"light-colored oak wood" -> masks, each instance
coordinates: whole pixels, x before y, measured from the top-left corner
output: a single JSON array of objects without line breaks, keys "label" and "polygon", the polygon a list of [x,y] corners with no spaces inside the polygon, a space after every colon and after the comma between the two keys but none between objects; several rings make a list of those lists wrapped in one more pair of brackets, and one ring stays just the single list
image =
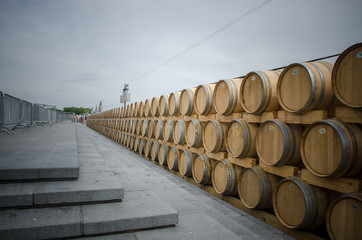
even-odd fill
[{"label": "light-colored oak wood", "polygon": [[342,120],[343,122],[350,123],[357,123],[362,124],[362,110],[360,109],[351,108],[347,107],[336,107],[335,110],[335,117],[338,119]]},{"label": "light-colored oak wood", "polygon": [[194,102],[194,95],[196,88],[189,88],[181,91],[180,98],[180,111],[182,115],[189,116],[195,113]]},{"label": "light-colored oak wood", "polygon": [[244,78],[241,84],[240,89],[240,96],[241,104],[244,110],[249,113],[255,114],[259,114],[265,111],[275,111],[280,108],[277,96],[277,84],[280,71],[254,71],[247,74]]},{"label": "light-colored oak wood", "polygon": [[195,158],[192,165],[192,175],[195,181],[196,182],[202,184],[211,184],[212,168],[212,163],[210,159],[204,154],[197,154]]},{"label": "light-colored oak wood", "polygon": [[178,164],[179,172],[184,176],[192,176],[192,165],[196,156],[197,155],[188,150],[184,149],[182,151],[181,149],[180,159],[179,157]]},{"label": "light-colored oak wood", "polygon": [[197,114],[193,114],[189,116],[183,116],[183,119],[186,121],[190,121],[194,119],[198,119],[198,115]]},{"label": "light-colored oak wood", "polygon": [[333,202],[328,209],[326,221],[327,230],[330,238],[334,240],[335,239],[345,239],[358,240],[362,239],[362,231],[361,227],[362,219],[362,192],[352,193],[343,195],[334,201]]},{"label": "light-colored oak wood", "polygon": [[259,164],[260,167],[265,171],[273,174],[282,177],[286,178],[296,176],[298,175],[298,167],[292,166],[288,166],[286,165],[277,167],[275,166],[271,166],[267,165],[260,161]]},{"label": "light-colored oak wood", "polygon": [[179,116],[180,114],[180,92],[173,92],[175,93],[171,93],[168,99],[168,101],[169,115],[174,116]]},{"label": "light-colored oak wood", "polygon": [[213,103],[213,92],[216,85],[217,84],[207,84],[203,85],[199,85],[196,89],[195,93],[194,98],[195,111],[199,114],[204,116],[207,115],[216,113]]},{"label": "light-colored oak wood", "polygon": [[175,143],[175,144],[182,145],[186,144],[186,139],[185,135],[186,131],[186,122],[183,120],[178,120],[174,122],[173,131],[173,139]]},{"label": "light-colored oak wood", "polygon": [[278,111],[278,120],[285,123],[296,124],[311,124],[317,121],[327,119],[328,117],[328,111],[324,110],[311,110],[313,111],[309,111],[298,114],[291,113],[286,111]]},{"label": "light-colored oak wood", "polygon": [[180,157],[180,150],[178,150],[175,146],[171,146],[168,151],[167,162],[168,167],[170,170],[174,170],[177,171],[178,169],[178,160]]},{"label": "light-colored oak wood", "polygon": [[257,157],[255,143],[256,135],[258,128],[258,124],[249,123],[241,119],[233,120],[227,131],[225,142],[226,148],[229,155],[235,158],[253,157]]},{"label": "light-colored oak wood", "polygon": [[197,148],[203,145],[202,139],[203,123],[196,119],[191,119],[193,120],[188,121],[186,125],[186,129],[185,134],[186,142],[189,147]]},{"label": "light-colored oak wood", "polygon": [[254,209],[268,209],[272,208],[272,197],[273,192],[280,180],[280,177],[268,173],[258,166],[243,170],[238,178],[238,191],[240,199],[247,208]]},{"label": "light-colored oak wood", "polygon": [[341,102],[350,107],[358,108],[362,107],[362,68],[362,43],[358,43],[346,49],[338,58],[333,68],[332,77],[332,84],[334,92],[336,96]]},{"label": "light-colored oak wood", "polygon": [[150,139],[145,139],[144,154],[145,157],[148,158],[151,156],[151,152],[152,142]]},{"label": "light-colored oak wood", "polygon": [[230,122],[236,119],[241,119],[243,117],[243,113],[232,113],[228,115],[226,115],[216,114],[216,120],[222,122]]},{"label": "light-colored oak wood", "polygon": [[227,152],[220,152],[214,153],[206,151],[206,153],[205,154],[210,158],[215,160],[222,161],[225,159],[227,159]]},{"label": "light-colored oak wood", "polygon": [[259,128],[257,132],[256,139],[256,150],[259,157],[261,161],[267,165],[275,166],[288,165],[292,165],[294,166],[300,164],[300,150],[299,152],[301,138],[302,134],[302,129],[300,125],[293,125],[285,124],[277,120],[268,120],[262,124]]},{"label": "light-colored oak wood", "polygon": [[346,124],[339,120],[335,119],[330,119],[317,122],[304,131],[303,137],[301,143],[301,154],[303,162],[306,168],[315,175],[321,177],[354,177],[360,175],[362,171],[362,131],[361,127],[355,124]]},{"label": "light-colored oak wood", "polygon": [[206,124],[203,130],[202,141],[203,139],[203,145],[206,151],[214,153],[226,151],[225,143],[225,135],[227,131],[229,124],[225,123],[219,122],[216,120],[211,120],[206,123]]},{"label": "light-colored oak wood", "polygon": [[307,62],[305,63],[295,63],[290,65],[283,70],[279,78],[277,86],[278,100],[283,109],[289,112],[298,113],[313,110],[328,109],[333,104],[334,98],[331,82],[331,76],[333,65],[332,63],[322,62]]},{"label": "light-colored oak wood", "polygon": [[213,95],[213,99],[214,107],[216,111],[218,114],[227,115],[237,112],[241,112],[243,111],[239,98],[239,93],[240,87],[242,80],[241,78],[235,78],[237,79],[222,80],[218,81],[214,89]]},{"label": "light-colored oak wood", "polygon": [[362,191],[362,180],[350,178],[332,178],[334,179],[324,178],[318,177],[309,172],[307,169],[302,169],[301,176],[304,180],[310,184],[335,191],[344,193],[348,193]]},{"label": "light-colored oak wood", "polygon": [[169,114],[168,101],[169,95],[162,95],[159,99],[159,112],[160,116],[162,116],[167,117]]},{"label": "light-colored oak wood", "polygon": [[215,120],[216,118],[216,114],[212,114],[208,115],[204,116],[206,115],[198,115],[198,119],[203,122],[206,122],[210,120]]},{"label": "light-colored oak wood", "polygon": [[247,112],[243,113],[243,119],[248,122],[253,123],[262,123],[268,120],[277,119],[278,117],[278,112],[264,112],[260,114],[256,114],[246,113]]},{"label": "light-colored oak wood", "polygon": [[144,103],[144,116],[147,117],[151,117],[151,101],[150,99],[146,99]]},{"label": "light-colored oak wood", "polygon": [[168,154],[170,147],[165,144],[160,144],[159,147],[158,156],[158,160],[161,165],[165,165],[166,167],[167,163]]},{"label": "light-colored oak wood", "polygon": [[237,193],[237,178],[242,170],[242,168],[236,166],[231,163],[226,159],[222,161],[217,161],[213,169],[212,174],[212,184],[216,192],[223,195],[236,195]]},{"label": "light-colored oak wood", "polygon": [[151,116],[156,117],[160,116],[159,115],[159,97],[153,97],[151,101]]},{"label": "light-colored oak wood", "polygon": [[160,120],[155,120],[154,134],[155,138],[155,139],[159,140],[163,140],[163,128],[164,122]]},{"label": "light-colored oak wood", "polygon": [[288,228],[301,229],[313,229],[319,227],[324,223],[327,209],[329,202],[327,193],[324,189],[312,186],[300,178],[292,177],[281,180],[273,195],[273,207],[276,215],[281,223]]},{"label": "light-colored oak wood", "polygon": [[156,162],[157,161],[158,163],[158,155],[160,146],[158,142],[156,140],[152,140],[151,149],[151,157],[152,161]]},{"label": "light-colored oak wood", "polygon": [[140,138],[140,141],[138,150],[139,154],[143,155],[142,154],[144,153],[144,149],[146,140],[144,138]]},{"label": "light-colored oak wood", "polygon": [[205,153],[205,149],[202,147],[198,147],[200,148],[189,148],[190,151],[196,154],[204,154]]},{"label": "light-colored oak wood", "polygon": [[174,121],[172,120],[167,120],[164,122],[163,129],[163,139],[168,142],[173,142],[173,129]]},{"label": "light-colored oak wood", "polygon": [[233,164],[244,168],[249,168],[253,167],[257,165],[257,159],[253,158],[235,158],[231,156],[228,155],[227,159]]}]

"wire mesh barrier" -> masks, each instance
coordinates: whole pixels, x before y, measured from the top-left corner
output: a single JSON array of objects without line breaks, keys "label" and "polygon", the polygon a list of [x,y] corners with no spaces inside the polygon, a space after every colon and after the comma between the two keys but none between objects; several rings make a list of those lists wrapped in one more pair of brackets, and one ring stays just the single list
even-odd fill
[{"label": "wire mesh barrier", "polygon": [[67,121],[71,122],[74,118],[74,114],[66,112],[56,112],[56,108],[57,107],[43,104],[34,104],[2,92],[0,90],[0,131],[9,134],[15,134],[14,129],[21,128],[27,130],[28,132],[30,127],[38,128],[37,126],[53,125],[53,124]]}]

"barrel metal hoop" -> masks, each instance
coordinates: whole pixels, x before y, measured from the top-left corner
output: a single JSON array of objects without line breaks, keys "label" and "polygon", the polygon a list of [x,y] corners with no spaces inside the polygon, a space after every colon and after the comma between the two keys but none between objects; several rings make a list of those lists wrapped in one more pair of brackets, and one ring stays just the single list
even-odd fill
[{"label": "barrel metal hoop", "polygon": [[[351,151],[349,142],[348,137],[346,133],[341,126],[336,123],[332,120],[322,120],[319,122],[323,122],[326,123],[332,127],[336,130],[339,136],[342,143],[342,158],[337,170],[332,173],[331,176],[336,177],[340,176],[346,173],[349,169],[348,170],[349,157],[351,155]],[[347,126],[345,128],[349,129]]]},{"label": "barrel metal hoop", "polygon": [[243,120],[242,119],[238,119],[234,121],[238,122],[241,126],[243,131],[244,137],[244,144],[243,151],[241,153],[240,157],[244,157],[249,151],[251,146],[251,141],[249,141],[249,137],[251,134],[250,128],[248,124]]},{"label": "barrel metal hoop", "polygon": [[276,165],[283,165],[288,159],[289,154],[290,150],[290,140],[291,140],[286,126],[281,122],[278,120],[270,120],[270,122],[273,122],[278,126],[282,133],[284,142],[284,150],[281,157],[279,163]]},{"label": "barrel metal hoop", "polygon": [[195,136],[195,140],[192,144],[191,146],[193,147],[197,147],[197,146],[200,142],[201,131],[200,130],[200,125],[198,121],[199,120],[193,119],[190,121],[194,124],[197,129],[197,134]]},{"label": "barrel metal hoop", "polygon": [[203,85],[206,93],[206,101],[205,110],[201,113],[206,115],[207,113],[211,112],[213,105],[213,96],[212,98],[213,93],[210,88],[211,87],[207,85]]},{"label": "barrel metal hoop", "polygon": [[309,99],[308,98],[307,102],[304,107],[303,107],[295,113],[300,113],[304,111],[309,107],[313,100],[315,95],[316,89],[316,82],[315,77],[313,73],[309,67],[305,64],[303,63],[299,63],[299,65],[303,66],[308,72],[311,79],[311,91]]},{"label": "barrel metal hoop", "polygon": [[188,151],[184,151],[186,156],[187,163],[187,167],[185,175],[188,176],[191,174],[192,168],[192,157],[190,152]]},{"label": "barrel metal hoop", "polygon": [[310,62],[310,64],[314,66],[317,70],[321,78],[321,85],[322,85],[320,98],[319,99],[316,105],[315,104],[315,108],[318,108],[321,104],[323,100],[325,93],[325,79],[323,74],[319,67],[317,67],[315,63]]},{"label": "barrel metal hoop", "polygon": [[188,95],[189,104],[188,104],[186,113],[184,114],[187,115],[191,115],[193,111],[194,107],[193,100],[193,91],[192,93],[191,89],[186,89],[186,91]]},{"label": "barrel metal hoop", "polygon": [[313,223],[315,220],[316,219],[312,219],[313,215],[313,209],[317,208],[316,207],[313,203],[312,194],[315,200],[317,200],[318,199],[316,193],[309,188],[305,183],[298,178],[294,177],[288,179],[292,180],[295,184],[297,184],[300,189],[303,193],[304,198],[305,196],[305,206],[306,206],[304,219],[303,220],[298,227],[300,229],[302,229],[307,227],[311,224],[311,220]]},{"label": "barrel metal hoop", "polygon": [[259,208],[263,206],[266,201],[268,196],[267,195],[267,187],[265,181],[266,180],[262,178],[263,174],[261,170],[258,167],[250,169],[255,172],[258,178],[260,185],[260,199],[258,203],[255,207],[255,208]]},{"label": "barrel metal hoop", "polygon": [[208,170],[207,162],[207,158],[206,156],[202,154],[201,156],[200,154],[201,161],[202,159],[203,169],[203,177],[201,181],[202,184],[206,182],[208,176],[208,172],[207,168]]},{"label": "barrel metal hoop", "polygon": [[[233,99],[235,94],[233,93],[232,89],[236,89],[236,86],[234,82],[230,80],[229,81],[225,81],[226,85],[227,84],[229,91],[229,102],[226,112],[225,110],[225,114],[229,114],[230,113],[234,110],[236,106],[235,105],[237,104],[237,100],[236,102],[235,100],[233,104]],[[230,86],[232,85],[233,87]]]},{"label": "barrel metal hoop", "polygon": [[256,114],[260,113],[264,110],[268,103],[269,103],[270,99],[266,100],[267,96],[267,82],[270,86],[270,81],[267,75],[263,76],[265,75],[261,72],[259,71],[254,72],[261,78],[263,87],[263,92],[262,101],[261,103],[255,112]]},{"label": "barrel metal hoop", "polygon": [[232,186],[232,170],[230,165],[229,162],[228,162],[224,160],[224,161],[220,162],[225,166],[225,168],[227,175],[227,183],[226,188],[224,192],[226,194],[230,193]]}]

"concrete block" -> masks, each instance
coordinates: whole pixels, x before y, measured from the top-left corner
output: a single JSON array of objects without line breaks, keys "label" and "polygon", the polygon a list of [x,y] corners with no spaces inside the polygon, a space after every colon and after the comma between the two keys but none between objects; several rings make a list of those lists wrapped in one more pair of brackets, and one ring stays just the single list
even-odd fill
[{"label": "concrete block", "polygon": [[48,208],[36,209],[14,210],[8,210],[0,211],[0,235],[2,239],[37,239],[70,237],[71,236],[81,236],[81,222],[80,207],[76,206],[77,207],[66,207]]},{"label": "concrete block", "polygon": [[29,206],[33,205],[33,200],[32,195],[37,183],[13,183],[9,184],[0,184],[0,206],[1,208],[8,207]]},{"label": "concrete block", "polygon": [[129,192],[122,203],[115,203],[91,205],[82,206],[83,210],[84,231],[86,235],[89,234],[97,234],[103,232],[113,232],[157,227],[173,225],[178,223],[178,213],[172,208],[168,206],[166,202],[157,196],[154,192],[148,191],[141,191],[139,192]]}]

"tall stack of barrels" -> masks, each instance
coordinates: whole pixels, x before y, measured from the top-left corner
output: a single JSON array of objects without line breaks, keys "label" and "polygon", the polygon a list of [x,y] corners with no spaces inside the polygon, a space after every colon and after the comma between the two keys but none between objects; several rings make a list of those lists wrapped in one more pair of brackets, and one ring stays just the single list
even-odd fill
[{"label": "tall stack of barrels", "polygon": [[273,212],[280,223],[288,229],[301,229],[306,231],[326,228],[330,239],[362,239],[361,223],[362,219],[362,91],[362,42],[348,48],[340,55],[335,63],[318,61],[314,62],[294,63],[278,71],[253,71],[240,78],[221,80],[216,83],[201,85],[197,87],[167,94],[88,116],[86,125],[161,166],[186,178],[193,178],[195,183],[204,186],[211,185],[216,194],[239,198],[245,208],[261,212]]}]

